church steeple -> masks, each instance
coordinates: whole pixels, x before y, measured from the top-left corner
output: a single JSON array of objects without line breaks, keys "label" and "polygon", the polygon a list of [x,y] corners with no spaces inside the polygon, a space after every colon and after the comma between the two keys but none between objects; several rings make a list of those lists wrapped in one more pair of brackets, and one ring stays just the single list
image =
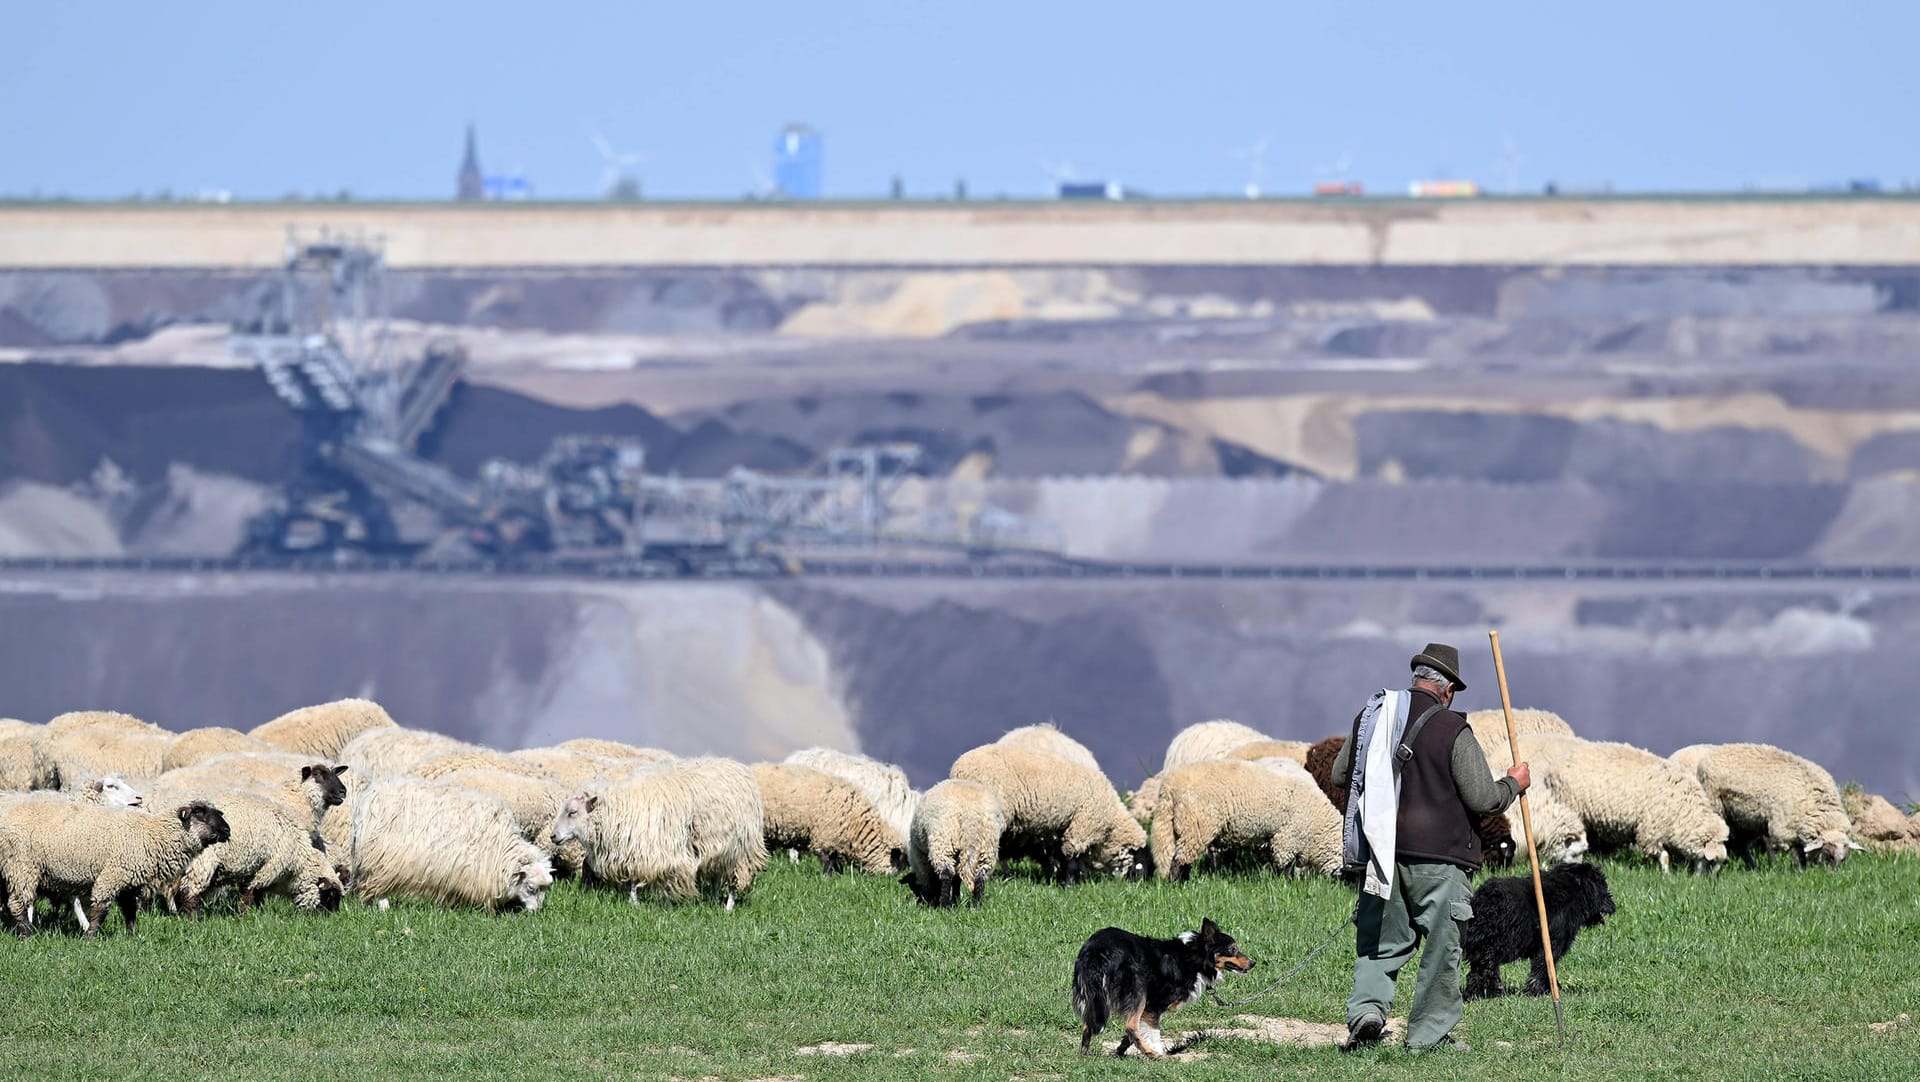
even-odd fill
[{"label": "church steeple", "polygon": [[478,161],[476,136],[474,126],[470,123],[467,128],[465,154],[458,177],[456,198],[460,201],[478,201],[484,198],[484,185],[482,172]]}]

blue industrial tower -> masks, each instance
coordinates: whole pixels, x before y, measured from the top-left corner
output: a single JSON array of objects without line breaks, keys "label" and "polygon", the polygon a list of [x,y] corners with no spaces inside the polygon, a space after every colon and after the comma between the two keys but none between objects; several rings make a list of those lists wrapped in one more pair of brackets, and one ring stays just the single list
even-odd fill
[{"label": "blue industrial tower", "polygon": [[774,177],[777,196],[790,199],[819,199],[823,191],[822,139],[819,133],[804,124],[789,124],[780,133],[776,142],[774,160]]}]

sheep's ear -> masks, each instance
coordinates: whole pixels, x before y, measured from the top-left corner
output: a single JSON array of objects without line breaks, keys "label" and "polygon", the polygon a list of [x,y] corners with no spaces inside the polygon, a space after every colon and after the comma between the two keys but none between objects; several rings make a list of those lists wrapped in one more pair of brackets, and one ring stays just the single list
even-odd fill
[{"label": "sheep's ear", "polygon": [[189,822],[193,815],[195,809],[192,804],[180,806],[176,812],[178,819],[184,824]]},{"label": "sheep's ear", "polygon": [[90,780],[86,785],[85,788],[88,793],[95,795],[99,795],[104,792],[105,782],[104,778]]},{"label": "sheep's ear", "polygon": [[1810,853],[1818,850],[1823,847],[1820,839],[1808,839],[1803,845],[1803,851]]},{"label": "sheep's ear", "polygon": [[346,773],[349,769],[347,765],[338,765],[333,768],[333,771],[336,776]]},{"label": "sheep's ear", "polygon": [[1847,843],[1848,850],[1853,852],[1864,851],[1864,847],[1853,840],[1849,839]]},{"label": "sheep's ear", "polygon": [[591,812],[595,810],[599,803],[600,799],[598,795],[589,793],[585,797],[583,804],[584,810]]},{"label": "sheep's ear", "polygon": [[301,779],[303,782],[312,778],[315,769],[310,765],[303,765],[301,769]]}]

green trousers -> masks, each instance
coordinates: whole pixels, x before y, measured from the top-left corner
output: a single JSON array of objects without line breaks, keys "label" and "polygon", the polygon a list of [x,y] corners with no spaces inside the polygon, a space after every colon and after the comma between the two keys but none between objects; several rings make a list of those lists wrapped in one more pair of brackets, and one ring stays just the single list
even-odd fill
[{"label": "green trousers", "polygon": [[1362,892],[1358,907],[1354,980],[1346,1015],[1349,1025],[1368,1013],[1390,1018],[1396,979],[1424,937],[1427,944],[1419,966],[1414,999],[1408,1015],[1406,1043],[1411,1050],[1431,1047],[1445,1037],[1462,1018],[1464,1010],[1460,981],[1462,924],[1472,916],[1466,870],[1441,861],[1396,862],[1391,898],[1385,899]]}]

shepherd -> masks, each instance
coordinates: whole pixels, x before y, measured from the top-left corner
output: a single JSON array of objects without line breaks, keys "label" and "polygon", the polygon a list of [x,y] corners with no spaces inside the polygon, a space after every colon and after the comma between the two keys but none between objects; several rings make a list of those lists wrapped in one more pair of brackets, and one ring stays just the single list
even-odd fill
[{"label": "shepherd", "polygon": [[1333,785],[1350,790],[1342,835],[1347,872],[1360,878],[1354,980],[1346,1011],[1348,1037],[1339,1047],[1345,1052],[1380,1042],[1393,1003],[1396,977],[1426,940],[1405,1037],[1409,1051],[1468,1047],[1451,1034],[1464,1012],[1460,980],[1462,925],[1472,917],[1468,879],[1483,860],[1475,824],[1480,817],[1504,811],[1531,785],[1528,765],[1522,761],[1496,780],[1463,715],[1450,709],[1455,693],[1465,689],[1456,648],[1433,642],[1411,659],[1411,687],[1404,691],[1380,690],[1370,697],[1332,768]]}]

